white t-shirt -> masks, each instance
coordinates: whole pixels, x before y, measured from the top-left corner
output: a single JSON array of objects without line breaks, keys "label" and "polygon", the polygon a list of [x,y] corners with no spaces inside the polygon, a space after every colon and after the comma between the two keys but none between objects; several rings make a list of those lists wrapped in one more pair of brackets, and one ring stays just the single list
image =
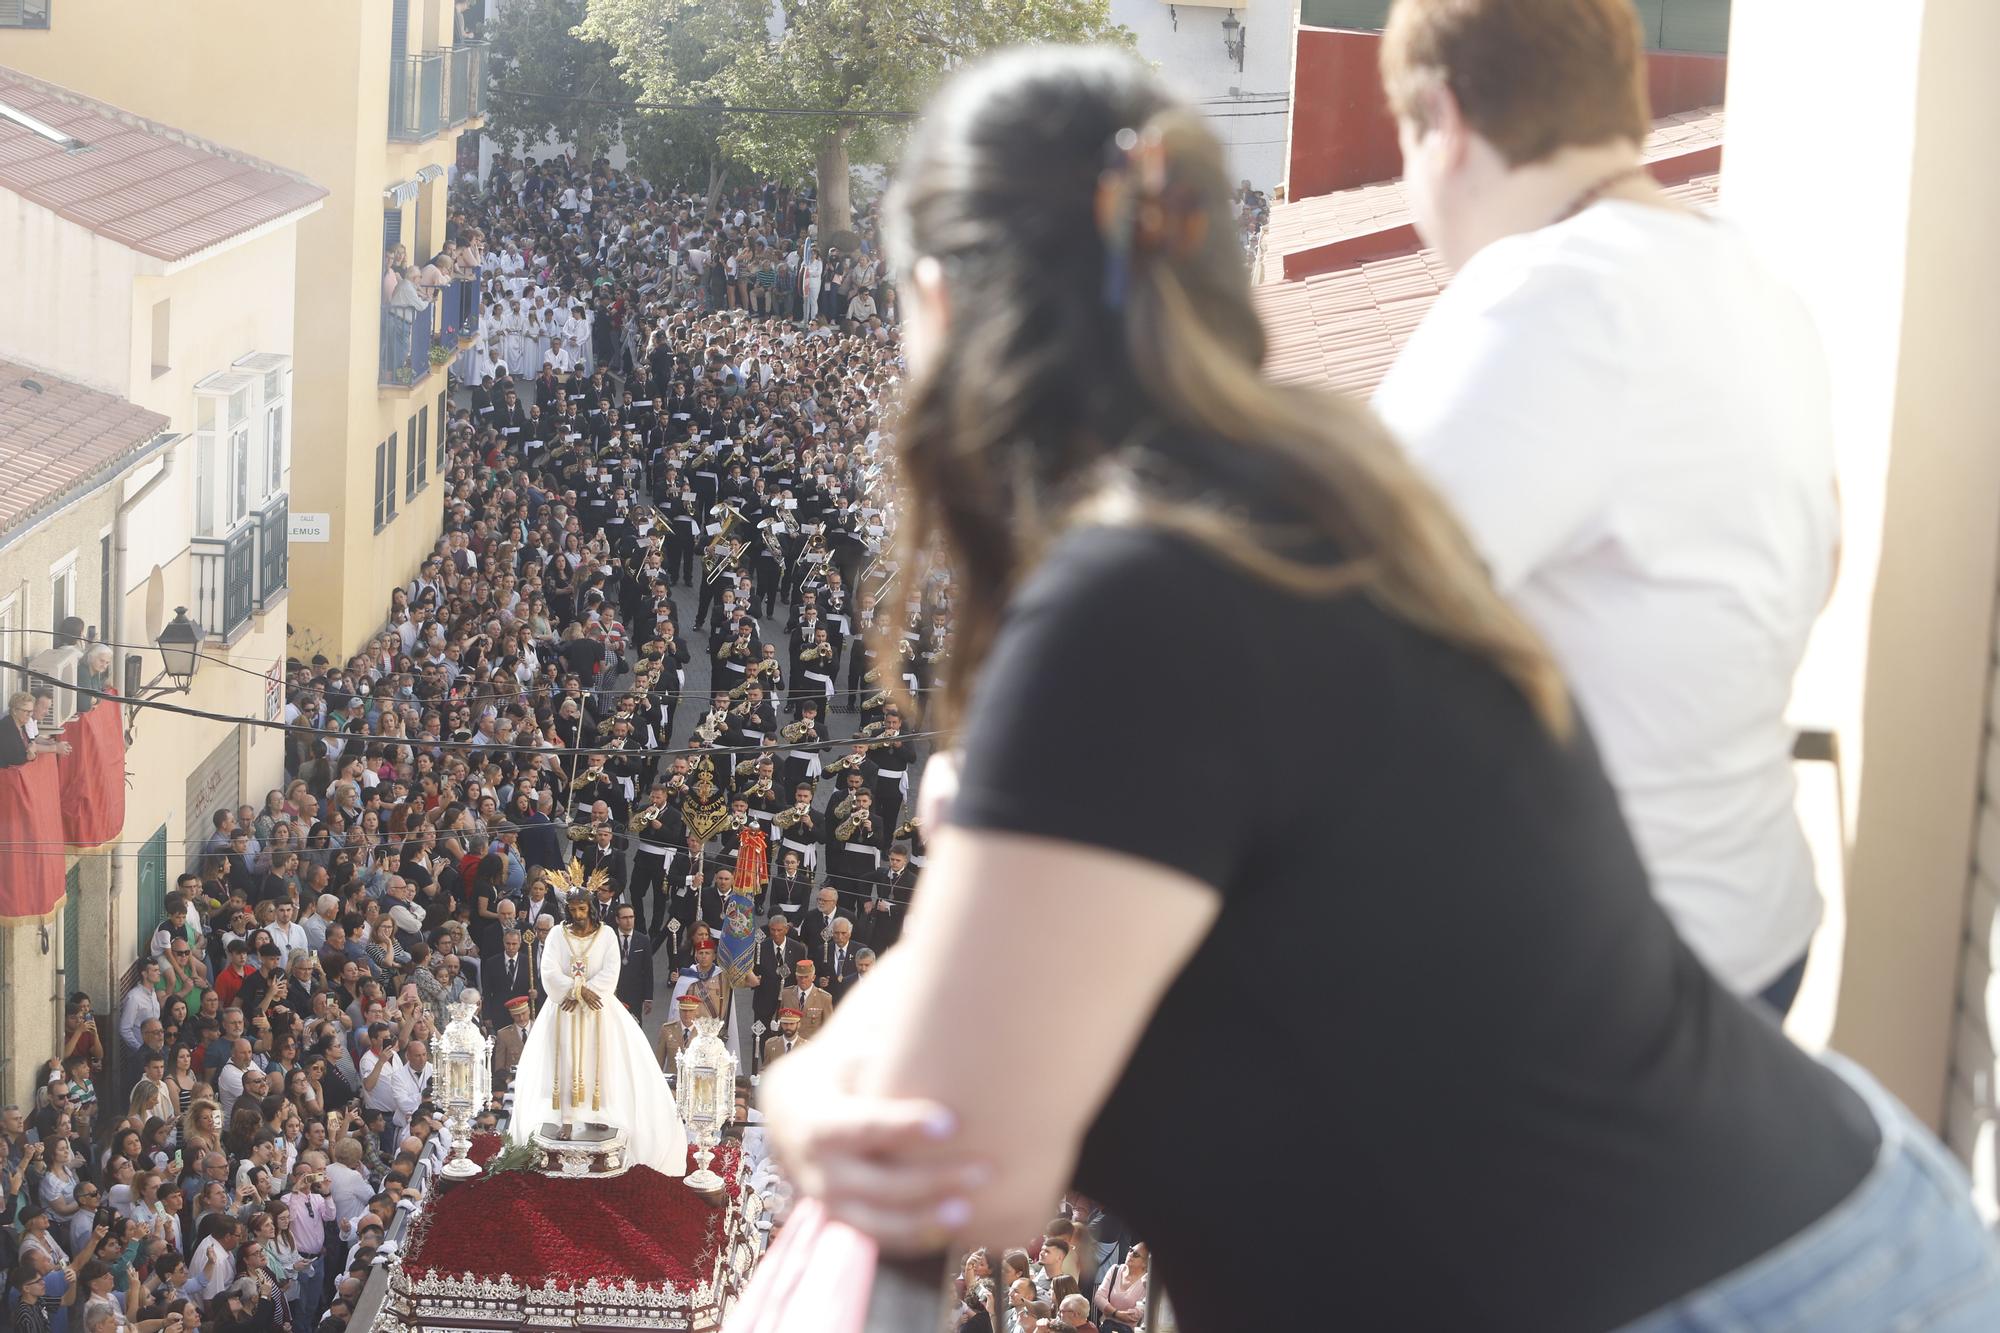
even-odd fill
[{"label": "white t-shirt", "polygon": [[1376,394],[1375,407],[1460,514],[1501,590],[1545,638],[1568,677],[1593,732],[1660,899],[1695,952],[1740,993],[1761,991],[1805,951],[1822,912],[1811,860],[1793,811],[1792,731],[1783,718],[1795,673],[1833,577],[1839,530],[1827,374],[1811,319],[1727,222],[1635,203],[1604,200],[1564,223],[1496,242],[1471,259],[1432,308]]}]

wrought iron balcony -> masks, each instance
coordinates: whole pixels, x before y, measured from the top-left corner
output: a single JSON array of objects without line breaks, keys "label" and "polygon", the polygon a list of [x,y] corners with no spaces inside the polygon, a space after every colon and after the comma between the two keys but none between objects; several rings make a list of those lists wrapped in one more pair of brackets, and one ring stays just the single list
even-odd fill
[{"label": "wrought iron balcony", "polygon": [[288,495],[280,494],[272,499],[258,516],[257,525],[258,542],[256,604],[259,611],[268,609],[285,593],[288,583],[288,531],[289,509]]},{"label": "wrought iron balcony", "polygon": [[208,637],[227,641],[246,624],[257,605],[257,541],[259,522],[255,517],[243,520],[224,537],[194,537],[191,542],[193,561],[193,617]]}]

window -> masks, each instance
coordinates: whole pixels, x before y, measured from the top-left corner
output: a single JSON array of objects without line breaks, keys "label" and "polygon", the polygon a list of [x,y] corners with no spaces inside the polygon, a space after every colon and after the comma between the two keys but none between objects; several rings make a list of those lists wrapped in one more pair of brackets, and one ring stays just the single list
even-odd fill
[{"label": "window", "polygon": [[113,537],[108,532],[100,537],[100,606],[97,639],[112,639],[113,619],[113,591],[115,556]]},{"label": "window", "polygon": [[448,410],[448,398],[449,392],[448,387],[439,393],[436,418],[438,425],[435,438],[435,470],[439,475],[443,475],[447,466],[446,451],[449,419]]},{"label": "window", "polygon": [[195,451],[195,536],[214,536],[216,529],[216,490],[218,401],[214,396],[200,395],[197,399],[197,427]]},{"label": "window", "polygon": [[[154,304],[152,310],[151,349],[151,376],[157,379],[169,371],[171,300],[161,300]],[[1,6],[6,0],[0,0]]]},{"label": "window", "polygon": [[51,25],[49,19],[51,0],[0,0],[0,28],[33,28],[46,29]]},{"label": "window", "polygon": [[397,436],[393,432],[387,440],[377,445],[375,462],[374,523],[378,531],[396,516],[397,457]]},{"label": "window", "polygon": [[287,490],[286,388],[284,371],[274,368],[263,376],[262,393],[265,435],[264,484],[263,493],[266,498]]},{"label": "window", "polygon": [[[20,627],[17,596],[10,596],[0,603],[0,659],[11,661],[22,661],[18,631]],[[14,671],[0,667],[0,703],[19,686]]]},{"label": "window", "polygon": [[429,457],[427,445],[428,437],[429,410],[427,406],[419,412],[417,420],[418,427],[416,440],[410,451],[415,462],[416,483],[419,490],[427,483]]},{"label": "window", "polygon": [[51,606],[51,627],[59,626],[64,619],[75,614],[76,570],[77,554],[73,551],[50,568]]},{"label": "window", "polygon": [[405,461],[403,482],[405,499],[414,499],[418,488],[417,469],[419,460],[424,456],[419,427],[419,415],[413,414],[408,418],[405,434],[408,445]]},{"label": "window", "polygon": [[248,514],[251,493],[250,478],[252,456],[250,442],[250,391],[246,387],[231,394],[228,403],[229,431],[229,521],[232,527]]}]

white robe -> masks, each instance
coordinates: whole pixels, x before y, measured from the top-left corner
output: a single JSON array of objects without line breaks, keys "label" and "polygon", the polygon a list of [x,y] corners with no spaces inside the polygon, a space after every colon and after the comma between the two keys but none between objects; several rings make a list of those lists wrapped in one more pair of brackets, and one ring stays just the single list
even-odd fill
[{"label": "white robe", "polygon": [[[628,1161],[676,1178],[686,1171],[687,1137],[670,1087],[640,1027],[614,996],[622,964],[610,929],[599,927],[582,950],[572,950],[573,937],[566,925],[551,932],[539,961],[545,998],[515,1069],[512,1140],[527,1143],[544,1123],[561,1123],[564,1108],[555,1098],[559,1086],[566,1101],[573,1085],[572,1059],[580,1056],[585,1090],[584,1103],[569,1112],[574,1123],[607,1125],[624,1130],[628,1138]],[[571,1051],[572,1015],[563,1013],[560,1005],[580,982],[604,1001],[592,1014],[582,1052]],[[601,1105],[591,1107],[592,1086],[601,1090]]]},{"label": "white robe", "polygon": [[528,360],[529,346],[526,336],[527,324],[520,309],[516,307],[504,313],[499,320],[498,326],[503,335],[503,352],[502,359],[511,371],[517,374],[522,373],[522,367],[530,364]]}]

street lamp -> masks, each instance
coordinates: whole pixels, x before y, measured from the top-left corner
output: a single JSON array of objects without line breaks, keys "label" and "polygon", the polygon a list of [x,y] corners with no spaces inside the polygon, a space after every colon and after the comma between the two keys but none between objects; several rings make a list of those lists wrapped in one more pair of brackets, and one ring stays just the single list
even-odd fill
[{"label": "street lamp", "polygon": [[1227,11],[1221,22],[1225,47],[1226,57],[1234,61],[1240,73],[1244,70],[1247,27],[1238,20],[1232,8]]},{"label": "street lamp", "polygon": [[188,690],[199,663],[200,628],[186,618],[186,607],[177,607],[174,620],[162,630],[156,642],[161,654],[165,673],[182,692]]}]

